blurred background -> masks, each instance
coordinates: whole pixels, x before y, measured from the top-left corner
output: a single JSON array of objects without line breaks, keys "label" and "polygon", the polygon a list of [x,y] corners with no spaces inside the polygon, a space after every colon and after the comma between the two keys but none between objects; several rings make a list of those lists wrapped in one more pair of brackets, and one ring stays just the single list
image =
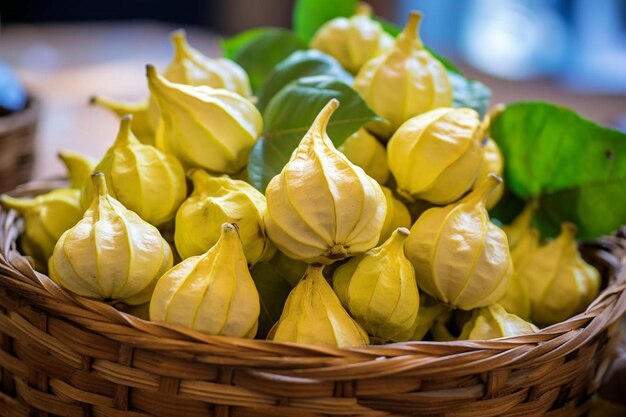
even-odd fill
[{"label": "blurred background", "polygon": [[[168,35],[171,30],[182,27],[187,30],[190,44],[210,56],[220,56],[219,39],[249,28],[260,26],[290,27],[293,0],[235,0],[223,1],[177,0],[80,1],[76,0],[0,0],[0,60],[9,64],[41,103],[36,153],[35,178],[43,178],[63,172],[54,155],[61,149],[72,149],[99,157],[110,144],[118,127],[114,119],[107,111],[88,106],[88,98],[95,94],[130,100],[143,98],[147,93],[144,64],[152,63],[163,69],[169,61],[171,53]],[[524,100],[545,100],[568,106],[594,121],[626,131],[626,0],[380,0],[369,2],[381,16],[402,26],[410,9],[423,10],[422,38],[430,47],[457,63],[468,77],[480,80],[492,88],[494,103]]]}]

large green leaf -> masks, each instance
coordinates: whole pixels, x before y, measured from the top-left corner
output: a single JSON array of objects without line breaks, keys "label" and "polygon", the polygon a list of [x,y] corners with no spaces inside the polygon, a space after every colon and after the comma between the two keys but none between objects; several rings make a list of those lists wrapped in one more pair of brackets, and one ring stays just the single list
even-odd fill
[{"label": "large green leaf", "polygon": [[271,263],[263,262],[254,266],[250,271],[259,295],[260,306],[259,325],[257,334],[257,338],[265,338],[273,325],[277,322],[281,315],[286,300],[292,289],[291,285],[283,278],[275,267]]},{"label": "large green leaf", "polygon": [[328,125],[328,133],[335,146],[340,146],[347,137],[368,122],[379,119],[367,106],[360,96],[349,85],[338,79],[330,76],[316,76],[299,79],[284,87],[269,103],[264,114],[265,132],[252,151],[248,162],[248,180],[259,190],[264,191],[271,178],[278,174],[290,158],[292,153],[306,133],[320,110],[333,98],[339,99],[340,105],[333,115]]},{"label": "large green leaf", "polygon": [[448,72],[453,91],[453,107],[468,107],[477,111],[482,117],[485,115],[491,99],[491,90],[484,84],[479,81],[468,79],[457,73],[450,71]]},{"label": "large green leaf", "polygon": [[270,101],[280,90],[288,84],[297,79],[310,76],[327,75],[343,81],[348,84],[352,84],[353,78],[335,59],[328,55],[316,50],[308,50],[304,51],[296,51],[283,61],[279,63],[269,75],[259,90],[258,96],[257,106],[262,113]]},{"label": "large green leaf", "polygon": [[307,42],[311,40],[318,29],[329,20],[338,17],[347,17],[353,15],[357,0],[296,0],[293,11],[293,28],[295,32],[299,37]]},{"label": "large green leaf", "polygon": [[256,28],[241,33],[233,38],[222,40],[221,44],[225,57],[233,60],[240,64],[248,74],[253,91],[257,91],[269,73],[274,69],[275,65],[297,50],[306,49],[307,45],[292,32],[284,29],[276,28]]},{"label": "large green leaf", "polygon": [[568,109],[542,102],[524,102],[510,105],[492,121],[491,133],[503,152],[505,160],[505,178],[508,188],[523,199],[538,198],[540,205],[537,219],[543,232],[549,235],[557,235],[561,221],[571,221],[579,227],[581,237],[592,238],[608,233],[626,222],[626,134],[599,126]]}]

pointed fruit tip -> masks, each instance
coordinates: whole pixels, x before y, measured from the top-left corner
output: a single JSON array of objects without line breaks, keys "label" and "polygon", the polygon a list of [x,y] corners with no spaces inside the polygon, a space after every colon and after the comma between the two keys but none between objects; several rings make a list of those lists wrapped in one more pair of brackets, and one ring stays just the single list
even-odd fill
[{"label": "pointed fruit tip", "polygon": [[107,188],[106,181],[104,173],[100,171],[95,171],[91,176],[93,186],[97,196],[103,196],[107,194]]},{"label": "pointed fruit tip", "polygon": [[98,100],[97,96],[93,95],[89,97],[88,102],[91,105],[93,105],[97,104]]},{"label": "pointed fruit tip", "polygon": [[150,64],[147,64],[146,67],[146,75],[148,78],[149,79],[153,78],[157,75],[157,71],[154,65]]},{"label": "pointed fruit tip", "polygon": [[182,40],[186,40],[186,32],[184,29],[180,28],[175,30],[170,33],[170,39],[174,42]]},{"label": "pointed fruit tip", "polygon": [[411,11],[409,15],[407,23],[404,32],[412,37],[416,37],[420,34],[418,32],[419,30],[419,26],[423,17],[422,13],[417,11]]},{"label": "pointed fruit tip", "polygon": [[574,223],[568,222],[563,222],[561,225],[561,233],[565,235],[568,235],[572,237],[576,236],[578,232],[578,228]]},{"label": "pointed fruit tip", "polygon": [[368,4],[364,2],[358,2],[355,7],[355,15],[360,15],[371,16],[372,14],[372,7]]},{"label": "pointed fruit tip", "polygon": [[410,232],[408,228],[404,227],[400,227],[396,229],[396,231],[397,233],[402,236],[407,237],[410,235]]}]

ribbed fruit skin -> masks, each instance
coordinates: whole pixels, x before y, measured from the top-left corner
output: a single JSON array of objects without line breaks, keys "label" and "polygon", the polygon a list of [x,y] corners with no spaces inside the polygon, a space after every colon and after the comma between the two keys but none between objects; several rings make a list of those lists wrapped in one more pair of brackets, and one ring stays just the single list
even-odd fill
[{"label": "ribbed fruit skin", "polygon": [[97,171],[92,177],[95,192],[92,203],[78,223],[63,234],[56,244],[48,265],[50,277],[60,285],[73,292],[86,297],[118,301],[132,305],[143,304],[149,300],[156,282],[167,269],[171,268],[173,261],[171,249],[155,227],[141,219],[138,215],[124,207],[121,203],[108,194],[104,174]]},{"label": "ribbed fruit skin", "polygon": [[417,220],[412,227],[405,246],[406,255],[415,267],[417,281],[420,289],[442,302],[464,310],[487,306],[496,302],[504,295],[513,267],[505,233],[491,221],[485,208],[485,201],[488,195],[502,180],[498,177],[492,174],[475,190],[458,202],[444,207],[436,207],[426,210]]},{"label": "ribbed fruit skin", "polygon": [[322,267],[318,265],[310,265],[305,274],[287,298],[283,311],[279,320],[269,333],[268,339],[276,341],[303,343],[329,347],[345,347],[366,345],[370,342],[367,334],[361,326],[351,318],[322,274]]},{"label": "ribbed fruit skin", "polygon": [[[143,144],[131,133],[132,116],[126,116],[121,119],[119,132],[113,145],[108,149],[100,162],[96,165],[95,170],[104,174],[110,195],[121,203],[128,209],[136,213],[144,220],[156,226],[163,225],[174,217],[177,209],[186,197],[187,189],[184,170],[181,164],[173,155],[161,151],[154,146]],[[82,190],[81,205],[85,210],[90,205],[94,194],[92,182],[88,180]]]},{"label": "ribbed fruit skin", "polygon": [[439,108],[409,119],[394,134],[389,141],[387,150],[389,167],[398,185],[397,192],[409,201],[422,200],[439,205],[451,203],[460,199],[474,184],[482,164],[483,154],[480,139],[482,129],[478,114],[472,109]]},{"label": "ribbed fruit skin", "polygon": [[508,312],[499,304],[495,304],[472,311],[471,319],[464,325],[459,339],[480,340],[487,340],[505,337],[519,336],[533,333],[539,330],[535,325],[515,315]]},{"label": "ribbed fruit skin", "polygon": [[205,169],[213,173],[234,175],[238,173],[246,166],[249,154],[262,131],[263,123],[261,115],[253,103],[239,94],[223,89],[217,89],[206,86],[194,86],[172,83],[156,72],[154,67],[148,65],[148,83],[152,96],[157,103],[160,110],[161,118],[157,125],[155,142],[159,149],[172,153],[188,168],[196,167]]},{"label": "ribbed fruit skin", "polygon": [[319,28],[310,43],[311,48],[319,50],[333,57],[341,64],[343,68],[352,73],[357,73],[366,62],[390,50],[394,42],[394,38],[385,32],[380,24],[371,18],[372,11],[370,7],[363,2],[356,6],[355,14],[349,18],[343,17],[338,17],[327,22]]},{"label": "ribbed fruit skin", "polygon": [[398,228],[384,244],[361,255],[352,258],[336,270],[333,276],[333,287],[342,303],[356,321],[373,337],[382,342],[400,342],[410,340],[414,334],[419,307],[419,295],[413,266],[404,253],[404,244],[409,233],[407,228]]},{"label": "ribbed fruit skin", "polygon": [[370,60],[362,66],[354,80],[354,87],[372,109],[388,122],[388,136],[407,120],[415,116],[439,107],[448,107],[452,105],[452,90],[447,71],[444,66],[425,49],[419,37],[418,28],[421,15],[413,11],[406,26],[396,39],[394,46],[386,53]]},{"label": "ribbed fruit skin", "polygon": [[225,222],[222,226],[222,233],[217,243],[202,255],[187,258],[164,274],[157,284],[150,305],[150,317],[151,321],[179,324],[207,334],[251,338],[256,335],[260,310],[259,295],[248,268],[236,226]]},{"label": "ribbed fruit skin", "polygon": [[333,98],[320,113],[281,172],[270,181],[266,190],[267,207],[264,218],[268,236],[278,249],[291,258],[311,263],[329,264],[373,248],[379,240],[387,209],[385,197],[379,184],[361,169],[352,163],[334,147],[326,132],[327,122],[339,103]]},{"label": "ribbed fruit skin", "polygon": [[244,181],[232,179],[226,176],[212,176],[202,170],[194,169],[189,172],[189,177],[193,183],[193,192],[182,204],[177,212],[174,236],[178,252],[183,259],[203,254],[217,242],[221,236],[223,223],[233,223],[237,224],[247,261],[252,265],[264,260],[268,260],[275,254],[275,249],[266,235],[263,217],[266,206],[265,196],[253,187]]}]

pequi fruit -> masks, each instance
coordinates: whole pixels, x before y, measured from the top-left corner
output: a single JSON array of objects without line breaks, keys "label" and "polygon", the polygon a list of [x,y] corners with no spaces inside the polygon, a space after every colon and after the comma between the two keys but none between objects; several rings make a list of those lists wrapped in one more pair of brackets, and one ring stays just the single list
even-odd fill
[{"label": "pequi fruit", "polygon": [[281,342],[287,342],[304,343],[328,347],[345,347],[360,346],[369,344],[369,338],[366,332],[356,321],[351,318],[322,274],[323,266],[316,264],[310,265],[298,284],[290,293],[286,301],[280,318],[268,335],[268,339]]},{"label": "pequi fruit", "polygon": [[[482,162],[479,169],[475,184],[479,184],[486,178],[488,174],[493,173],[502,177],[504,168],[504,163],[502,154],[498,146],[494,140],[488,137],[484,139],[482,146],[483,152]],[[489,211],[499,202],[503,195],[504,191],[504,185],[502,182],[489,196],[486,203],[486,207]]]},{"label": "pequi fruit", "polygon": [[386,200],[379,184],[361,169],[350,162],[343,154],[336,150],[326,132],[328,121],[340,102],[333,98],[319,114],[281,172],[272,179],[266,189],[267,207],[264,218],[268,235],[274,244],[289,257],[311,263],[318,262],[326,264],[364,252],[374,247],[379,239],[386,214]]},{"label": "pequi fruit", "polygon": [[549,325],[565,320],[574,315],[583,311],[587,306],[597,295],[599,290],[600,278],[598,271],[581,258],[575,238],[577,230],[576,225],[569,223],[563,223],[561,233],[558,237],[544,246],[540,246],[527,255],[527,260],[520,265],[516,267],[516,273],[526,288],[531,300],[531,313],[532,321],[540,325]]},{"label": "pequi fruit", "polygon": [[248,75],[238,64],[231,60],[224,58],[212,59],[204,55],[187,43],[185,30],[177,30],[172,32],[170,36],[174,51],[174,56],[168,68],[163,72],[163,76],[168,80],[174,83],[196,86],[208,86],[214,88],[225,89],[236,93],[244,97],[248,97],[252,95]]},{"label": "pequi fruit", "polygon": [[388,161],[390,170],[398,185],[397,192],[409,201],[424,200],[436,204],[448,204],[456,201],[471,188],[475,181],[482,163],[483,154],[481,142],[484,131],[477,112],[471,109],[439,108],[412,118],[403,124],[394,134],[388,144]]},{"label": "pequi fruit", "polygon": [[126,115],[132,115],[132,121],[131,128],[133,133],[141,143],[149,145],[155,145],[155,138],[156,122],[158,118],[153,122],[150,117],[148,111],[148,100],[146,99],[136,102],[115,101],[104,97],[95,96],[90,99],[90,103],[109,109],[120,118]]},{"label": "pequi fruit", "polygon": [[6,209],[14,209],[24,218],[25,224],[24,232],[20,238],[21,249],[24,254],[32,257],[35,264],[34,268],[45,273],[47,266],[48,260],[52,254],[56,243],[64,232],[71,228],[81,219],[83,212],[80,206],[80,191],[75,189],[58,189],[32,198],[15,198],[5,194],[0,196],[0,202]]},{"label": "pequi fruit", "polygon": [[207,334],[251,338],[256,335],[260,310],[259,294],[249,272],[236,225],[225,223],[221,227],[221,235],[217,243],[204,254],[188,258],[165,273],[157,283],[150,305],[150,320],[157,322],[164,322],[182,325]]},{"label": "pequi fruit", "polygon": [[286,281],[274,265],[267,262],[262,262],[255,265],[250,271],[256,287],[259,293],[260,301],[260,305],[259,328],[256,336],[259,338],[266,338],[273,325],[277,322],[281,314],[286,300],[293,287]]},{"label": "pequi fruit", "polygon": [[189,86],[171,83],[156,72],[155,68],[149,64],[147,68],[148,81],[151,93],[158,103],[162,116],[156,135],[156,143],[160,149],[173,153],[187,166],[204,168],[215,173],[236,174],[245,167],[250,152],[262,130],[262,121],[261,114],[251,102],[238,94],[222,89],[216,89],[206,86]]},{"label": "pequi fruit", "polygon": [[81,296],[100,299],[110,299],[132,305],[142,304],[150,300],[153,288],[159,278],[173,263],[172,254],[169,246],[156,228],[143,220],[135,213],[127,209],[118,201],[108,194],[104,173],[97,172],[92,175],[94,194],[92,203],[78,223],[62,235],[56,244],[48,265],[51,279],[63,287]]},{"label": "pequi fruit", "polygon": [[362,128],[347,138],[345,142],[338,148],[351,162],[363,169],[365,173],[382,185],[386,183],[389,177],[389,169],[387,163],[387,153],[384,146],[372,135]]},{"label": "pequi fruit", "polygon": [[385,32],[380,24],[372,19],[372,10],[370,6],[364,3],[358,3],[355,9],[355,14],[350,18],[338,17],[329,21],[320,27],[314,36],[310,44],[311,48],[319,50],[335,58],[348,72],[355,73],[368,61],[388,51],[393,46],[394,38]]},{"label": "pequi fruit", "polygon": [[372,59],[362,66],[354,81],[354,87],[374,111],[385,119],[388,125],[379,132],[387,138],[402,124],[410,118],[433,109],[452,105],[452,90],[447,71],[444,66],[425,49],[418,33],[421,13],[411,12],[406,26],[396,39],[394,46],[388,53]]},{"label": "pequi fruit", "polygon": [[277,250],[275,255],[270,262],[292,287],[295,287],[305,273],[308,266],[305,262],[290,258],[283,253]]},{"label": "pequi fruit", "polygon": [[535,325],[513,314],[509,313],[498,303],[472,311],[472,318],[463,326],[459,339],[480,340],[487,340],[505,337],[519,336],[533,333],[539,330]]},{"label": "pequi fruit", "polygon": [[529,231],[534,230],[532,226],[532,221],[539,202],[532,200],[527,202],[525,207],[521,213],[516,217],[510,225],[503,226],[503,229],[507,235],[510,249],[514,249],[522,240]]},{"label": "pequi fruit", "polygon": [[339,298],[352,317],[373,337],[383,342],[400,342],[410,340],[414,332],[419,306],[419,297],[414,268],[404,253],[404,244],[409,234],[409,230],[403,227],[397,229],[383,245],[351,259],[335,271],[333,278],[333,287]]},{"label": "pequi fruit", "polygon": [[183,203],[177,211],[174,237],[177,250],[183,259],[205,253],[210,248],[218,241],[222,233],[222,223],[236,223],[246,258],[249,264],[254,264],[263,260],[269,260],[274,254],[275,249],[267,237],[263,220],[266,203],[264,195],[247,183],[224,176],[220,177],[214,177],[199,169],[193,169],[188,174],[193,184],[193,192]]},{"label": "pequi fruit", "polygon": [[490,221],[489,216],[485,208],[485,202],[490,192],[498,186],[502,180],[494,174],[490,174],[483,183],[457,203],[442,207],[437,207],[426,210],[417,220],[413,226],[405,247],[406,255],[415,267],[417,281],[420,289],[444,303],[466,310],[490,305],[502,298],[506,289],[507,282],[513,271],[512,264],[505,233]]},{"label": "pequi fruit", "polygon": [[530,259],[533,252],[538,248],[540,235],[536,229],[529,229],[514,248],[510,250],[514,271],[513,275],[510,278],[504,297],[497,302],[509,312],[514,314],[525,320],[530,320],[531,314],[531,304],[529,294],[517,270],[524,270],[526,263]]},{"label": "pequi fruit", "polygon": [[447,321],[449,317],[450,307],[439,302],[426,294],[420,294],[419,313],[417,316],[414,332],[410,340],[414,341],[418,341],[423,339],[435,323],[439,317],[445,316]]},{"label": "pequi fruit", "polygon": [[90,177],[94,170],[95,162],[92,158],[70,151],[61,151],[58,155],[64,164],[67,170],[69,179],[69,188],[80,190],[82,189],[86,181],[90,180]]},{"label": "pequi fruit", "polygon": [[381,234],[377,245],[379,245],[386,241],[397,228],[402,227],[410,228],[412,224],[410,213],[406,206],[400,201],[394,197],[392,192],[388,187],[381,186],[387,202],[387,214],[384,221]]},{"label": "pequi fruit", "polygon": [[[174,156],[163,152],[152,146],[141,144],[130,131],[132,116],[129,115],[122,117],[119,132],[113,145],[106,153],[95,169],[103,173],[109,186],[109,193],[127,208],[133,211],[146,221],[156,226],[162,225],[174,217],[176,211],[186,196],[186,183],[183,168]],[[91,203],[93,191],[91,182],[86,182],[80,201],[84,209]]]}]

